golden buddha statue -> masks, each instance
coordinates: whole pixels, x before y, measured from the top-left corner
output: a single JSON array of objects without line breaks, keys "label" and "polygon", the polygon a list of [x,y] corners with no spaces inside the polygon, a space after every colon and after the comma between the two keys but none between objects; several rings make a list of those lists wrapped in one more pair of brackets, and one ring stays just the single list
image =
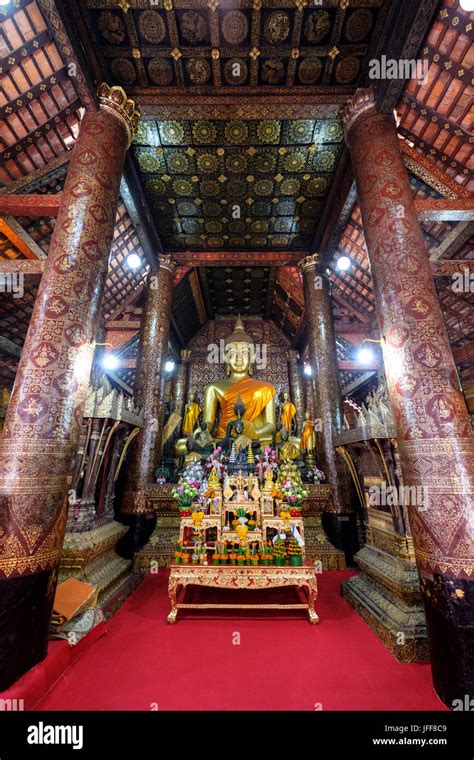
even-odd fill
[{"label": "golden buddha statue", "polygon": [[[223,439],[227,433],[227,426],[235,417],[234,407],[239,397],[245,408],[242,419],[244,423],[244,435],[251,440],[258,440],[264,445],[269,445],[276,426],[274,398],[276,390],[270,383],[252,378],[252,367],[254,356],[253,340],[246,332],[242,321],[239,316],[232,334],[225,342],[225,353],[227,369],[227,379],[218,380],[206,387],[204,396],[203,413],[204,421],[217,440]],[[214,429],[217,412],[220,407],[220,418],[217,430]]]},{"label": "golden buddha statue", "polygon": [[295,405],[289,400],[289,395],[286,391],[283,395],[283,402],[280,415],[280,422],[286,429],[291,436],[292,430],[292,421],[296,414],[296,409]]},{"label": "golden buddha statue", "polygon": [[197,403],[195,393],[192,392],[189,397],[189,400],[185,408],[185,412],[184,416],[182,429],[185,436],[192,436],[196,428],[198,419],[202,411],[201,406]]},{"label": "golden buddha statue", "polygon": [[314,454],[316,446],[315,423],[310,417],[310,413],[307,411],[304,416],[303,428],[300,439],[301,450],[306,453],[306,460],[308,464],[315,464]]}]

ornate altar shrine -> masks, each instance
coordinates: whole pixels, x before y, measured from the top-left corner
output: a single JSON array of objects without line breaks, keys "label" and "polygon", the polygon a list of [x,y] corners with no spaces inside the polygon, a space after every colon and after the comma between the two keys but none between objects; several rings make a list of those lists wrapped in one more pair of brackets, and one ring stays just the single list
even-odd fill
[{"label": "ornate altar shrine", "polygon": [[[345,567],[344,554],[329,543],[321,524],[321,512],[332,511],[332,489],[316,466],[316,439],[314,413],[306,408],[309,402],[298,382],[298,372],[291,354],[292,394],[282,386],[276,388],[264,378],[254,378],[255,344],[239,317],[223,344],[226,378],[213,380],[206,374],[207,385],[196,391],[184,374],[189,370],[189,355],[178,374],[172,395],[176,403],[170,403],[164,426],[162,462],[156,473],[157,484],[148,484],[144,495],[150,513],[157,514],[157,525],[146,546],[135,555],[134,568],[135,572],[146,572],[152,564],[162,566],[172,563],[177,535],[188,540],[193,524],[191,514],[180,522],[172,493],[176,484],[199,480],[201,495],[208,487],[207,477],[214,470],[221,485],[204,517],[205,539],[210,547],[217,541],[237,539],[234,522],[238,521],[237,511],[242,509],[255,543],[271,541],[281,521],[278,500],[271,494],[287,480],[304,489],[305,496],[300,505],[301,513],[294,525],[307,542],[306,556],[324,569],[337,569]],[[269,485],[265,480],[263,470],[270,466],[277,480]],[[245,486],[239,485],[239,478],[247,478]],[[223,484],[224,471],[228,477]],[[211,336],[206,336],[206,346]]]},{"label": "ornate altar shrine", "polygon": [[[169,591],[171,606],[168,622],[175,622],[179,609],[249,609],[307,609],[311,623],[319,622],[314,607],[317,591],[316,570],[310,562],[304,562],[304,527],[300,508],[293,507],[284,501],[288,481],[284,480],[281,491],[275,489],[272,468],[267,468],[263,487],[255,475],[245,475],[241,471],[234,475],[224,475],[222,484],[215,469],[210,474],[207,490],[201,500],[188,508],[182,504],[178,546],[170,572]],[[178,591],[191,585],[218,588],[226,590],[258,590],[294,586],[298,591],[307,588],[307,596],[296,603],[251,604],[239,602],[191,603],[177,600]],[[177,497],[198,494],[192,480],[185,492],[175,491]]]}]

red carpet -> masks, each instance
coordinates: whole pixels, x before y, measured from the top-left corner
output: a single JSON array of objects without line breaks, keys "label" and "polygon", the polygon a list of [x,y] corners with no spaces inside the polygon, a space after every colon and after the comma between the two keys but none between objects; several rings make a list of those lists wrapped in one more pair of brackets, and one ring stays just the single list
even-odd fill
[{"label": "red carpet", "polygon": [[70,646],[66,640],[58,640],[50,641],[48,647],[48,656],[38,665],[26,673],[9,689],[0,693],[0,700],[23,700],[24,710],[32,710],[45,696],[64,673],[79,657],[83,656],[96,641],[108,631],[105,623],[101,622],[74,646]]},{"label": "red carpet", "polygon": [[[316,607],[320,620],[319,625],[310,625],[298,611],[288,612],[280,619],[277,612],[270,618],[251,619],[247,613],[224,618],[215,611],[195,613],[188,612],[174,625],[168,625],[167,573],[163,571],[157,576],[149,576],[109,622],[107,635],[96,642],[92,649],[71,667],[37,709],[44,710],[308,710],[446,710],[432,689],[429,665],[424,664],[400,665],[338,593],[340,581],[352,574],[347,571],[329,571],[319,576],[320,594]],[[233,645],[234,632],[240,633],[240,646]]]}]

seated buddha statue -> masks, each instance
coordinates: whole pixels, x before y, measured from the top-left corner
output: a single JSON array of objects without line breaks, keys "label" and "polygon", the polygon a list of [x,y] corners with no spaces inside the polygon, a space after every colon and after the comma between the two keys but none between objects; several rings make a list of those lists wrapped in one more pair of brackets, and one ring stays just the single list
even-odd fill
[{"label": "seated buddha statue", "polygon": [[[206,387],[204,395],[203,418],[216,439],[220,440],[226,437],[228,426],[235,418],[234,408],[239,396],[245,410],[242,417],[244,424],[244,435],[252,441],[257,440],[263,445],[270,443],[276,424],[274,400],[277,391],[270,383],[252,378],[252,367],[254,356],[254,347],[252,338],[246,333],[242,321],[239,316],[232,335],[225,341],[226,379],[216,381]],[[220,410],[219,422],[216,426],[217,411]]]}]

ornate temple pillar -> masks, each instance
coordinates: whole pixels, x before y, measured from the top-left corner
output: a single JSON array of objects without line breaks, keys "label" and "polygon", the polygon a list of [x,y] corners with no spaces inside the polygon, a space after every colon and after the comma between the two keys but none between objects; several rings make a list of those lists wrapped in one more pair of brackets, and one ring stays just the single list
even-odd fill
[{"label": "ornate temple pillar", "polygon": [[180,351],[181,361],[177,369],[172,391],[172,398],[174,402],[175,411],[181,418],[181,423],[183,420],[188,392],[189,374],[189,363],[191,355],[191,350],[184,349]]},{"label": "ornate temple pillar", "polygon": [[144,417],[144,426],[131,445],[126,464],[127,469],[124,490],[121,501],[122,514],[131,518],[126,520],[130,525],[130,530],[120,545],[120,551],[125,556],[130,556],[143,545],[152,529],[149,518],[154,513],[149,509],[146,494],[146,487],[154,481],[154,475],[161,453],[161,444],[163,424],[163,395],[165,380],[165,371],[164,367],[168,354],[173,278],[175,266],[169,257],[160,257],[160,268],[149,275],[146,299],[142,316],[136,379],[134,391],[135,403],[142,408]]},{"label": "ornate temple pillar", "polygon": [[316,433],[317,455],[325,460],[319,463],[327,475],[328,481],[332,487],[334,507],[336,512],[346,512],[351,509],[346,491],[346,476],[342,462],[338,461],[333,442],[333,435],[342,431],[342,397],[338,369],[335,334],[328,278],[318,271],[319,258],[317,253],[304,258],[299,264],[302,273],[305,304],[305,311],[308,334],[308,352],[314,375],[315,398],[316,406],[315,415],[321,422],[321,431]]},{"label": "ornate temple pillar", "polygon": [[303,427],[304,413],[307,409],[305,389],[301,372],[302,370],[301,365],[298,363],[299,355],[296,350],[288,350],[286,353],[288,368],[288,373],[291,399],[297,409],[296,418],[298,427],[297,434],[300,435]]},{"label": "ornate temple pillar", "polygon": [[432,274],[428,255],[418,219],[393,117],[377,113],[372,90],[359,90],[346,106],[344,117],[346,141],[350,149],[373,279],[389,396],[393,408],[405,486],[418,488],[408,508],[426,612],[434,684],[439,696],[451,707],[454,699],[474,696],[472,646],[474,629],[474,440]]},{"label": "ornate temple pillar", "polygon": [[71,158],[56,224],[21,358],[0,444],[0,646],[0,691],[46,656],[49,627],[57,578],[57,571],[67,519],[67,499],[71,481],[71,464],[78,443],[83,410],[94,350],[94,341],[113,234],[123,162],[140,115],[122,89],[102,85],[99,91],[100,111],[85,115]]}]

